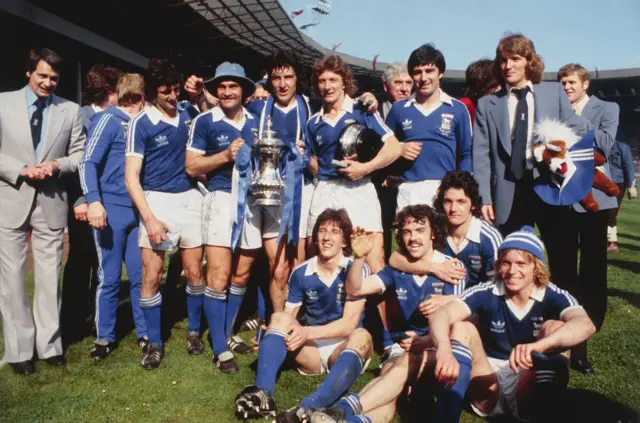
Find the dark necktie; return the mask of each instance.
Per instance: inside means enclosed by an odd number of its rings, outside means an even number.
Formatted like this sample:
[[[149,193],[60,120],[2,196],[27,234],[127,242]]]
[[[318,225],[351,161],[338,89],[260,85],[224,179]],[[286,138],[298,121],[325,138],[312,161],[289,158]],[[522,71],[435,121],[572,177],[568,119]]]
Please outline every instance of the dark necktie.
[[[512,92],[518,97],[512,143],[511,164],[510,169],[516,181],[522,179],[526,168],[525,159],[526,161],[526,152],[528,132],[528,108],[526,98],[530,88],[526,86],[521,89],[512,89]]]
[[[41,98],[38,98],[35,103],[36,109],[33,114],[30,121],[33,144],[34,151],[36,151],[41,139],[41,133],[43,117],[43,112],[46,105],[45,103],[45,99]]]

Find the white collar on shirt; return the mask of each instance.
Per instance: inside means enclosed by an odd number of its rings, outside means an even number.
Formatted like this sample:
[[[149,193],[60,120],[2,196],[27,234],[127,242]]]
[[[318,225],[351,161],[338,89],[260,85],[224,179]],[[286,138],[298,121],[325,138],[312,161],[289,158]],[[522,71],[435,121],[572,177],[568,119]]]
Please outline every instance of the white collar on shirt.
[[[535,286],[530,295],[530,298],[535,300],[539,302],[542,302],[545,296],[546,288],[542,287]],[[503,281],[499,280],[495,280],[494,287],[492,291],[494,295],[499,296],[506,296],[506,289]]]
[[[102,108],[99,106],[95,104],[91,104],[91,106],[95,113],[97,113],[106,110],[106,108]]]
[[[440,103],[444,103],[449,105],[453,105],[453,102],[452,98],[441,89],[439,89],[439,99]],[[415,103],[417,105],[415,93],[408,98],[406,103],[405,103],[404,107],[408,107]]]
[[[349,262],[348,258],[343,256],[341,259],[337,269],[334,272],[329,278],[322,276],[318,273],[318,263],[317,265],[318,257],[314,256],[307,262],[307,266],[305,272],[305,276],[310,276],[317,273],[319,280],[324,283],[328,287],[332,286],[332,285],[340,271],[348,266]]]
[[[465,236],[465,239],[460,245],[456,246],[452,240],[451,236],[447,236],[447,242],[453,251],[457,254],[464,249],[467,245],[469,241],[477,244],[480,243],[480,236],[482,225],[481,220],[472,215],[470,225]]]
[[[584,108],[588,102],[590,98],[586,93],[582,100],[580,100],[576,106],[576,112],[581,115],[583,111]]]
[[[211,114],[213,122],[223,121],[231,125],[237,129],[241,131],[244,126],[246,119],[250,119],[250,120],[254,119],[252,115],[243,107],[242,109],[244,118],[241,122],[237,122],[227,117],[222,109],[218,105],[211,110]]]
[[[294,99],[288,106],[284,107],[280,105],[274,99],[274,106],[284,113],[284,114],[288,114],[289,112],[297,107],[297,99],[294,98]]]
[[[180,112],[178,108],[177,112],[176,117],[172,119],[162,114],[155,105],[150,105],[146,107],[146,113],[148,117],[155,126],[161,121],[162,121],[177,128],[180,122]]]
[[[332,121],[327,120],[327,122],[336,122],[346,113],[353,113],[354,101],[349,95],[345,95],[343,103],[336,119]],[[322,117],[324,110],[321,110],[317,115],[315,122],[317,125]]]

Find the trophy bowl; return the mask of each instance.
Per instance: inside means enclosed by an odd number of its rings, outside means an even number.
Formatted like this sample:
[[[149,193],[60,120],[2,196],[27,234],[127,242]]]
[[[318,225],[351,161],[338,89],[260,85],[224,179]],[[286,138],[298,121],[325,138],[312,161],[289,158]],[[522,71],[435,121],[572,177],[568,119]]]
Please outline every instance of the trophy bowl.
[[[280,172],[280,164],[285,145],[281,140],[275,137],[275,132],[270,129],[270,121],[268,127],[269,129],[265,130],[263,136],[256,141],[252,146],[252,157],[254,165],[249,188],[253,204],[260,206],[281,206],[284,201],[284,195],[285,183]]]
[[[382,139],[375,131],[357,123],[352,123],[345,126],[341,132],[338,139],[338,148],[336,148],[335,159],[338,161],[355,156],[357,161],[362,162],[367,162],[374,158],[379,152],[383,145]]]

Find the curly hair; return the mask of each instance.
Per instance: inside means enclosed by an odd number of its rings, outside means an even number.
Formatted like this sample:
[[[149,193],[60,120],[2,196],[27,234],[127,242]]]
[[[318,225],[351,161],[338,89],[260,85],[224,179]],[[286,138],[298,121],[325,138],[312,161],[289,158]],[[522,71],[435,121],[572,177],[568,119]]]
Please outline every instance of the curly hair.
[[[317,248],[318,238],[318,229],[326,222],[333,222],[341,229],[346,247],[342,248],[345,256],[352,256],[351,243],[351,237],[353,230],[352,223],[345,209],[325,209],[318,217],[314,226],[312,234],[312,242]]]
[[[527,79],[534,83],[538,83],[542,81],[544,69],[544,62],[541,56],[536,53],[535,47],[532,41],[522,34],[508,34],[501,39],[496,49],[496,56],[494,62],[494,74],[501,83],[505,82],[502,74],[501,65],[502,61],[513,55],[518,55],[523,57],[527,60],[526,75]]]
[[[265,87],[269,92],[273,91],[271,80],[271,76],[274,70],[289,67],[295,72],[297,84],[296,89],[297,93],[302,93],[307,92],[308,84],[308,77],[302,62],[299,56],[295,52],[287,50],[280,50],[273,53],[269,60],[266,68],[267,78]]]
[[[500,84],[494,72],[494,61],[490,59],[481,59],[471,63],[467,68],[465,74],[466,89],[465,90],[465,96],[470,98],[475,102],[480,98],[500,85]]]
[[[421,224],[429,223],[433,239],[433,249],[440,249],[444,244],[445,232],[442,220],[436,213],[434,209],[425,204],[407,206],[398,212],[392,227],[395,234],[396,243],[401,253],[407,255],[408,252],[404,244],[402,231],[405,224],[409,223],[408,220],[414,221]]]
[[[518,250],[523,256],[528,264],[534,262],[535,265],[534,270],[534,282],[537,287],[542,288],[547,286],[551,278],[549,268],[539,259],[527,251]],[[503,279],[501,275],[501,268],[505,255],[512,250],[510,249],[499,251],[498,256],[493,265],[495,274],[495,279],[502,281]]]
[[[330,71],[342,77],[346,95],[353,96],[357,91],[357,86],[351,70],[347,64],[337,55],[330,55],[317,60],[314,64],[312,76],[312,88],[315,95],[321,97],[318,86],[318,80],[321,74],[326,71]]]
[[[157,96],[157,91],[160,86],[170,86],[178,84],[182,85],[182,75],[174,65],[167,59],[160,59],[154,58],[150,60],[144,80],[145,80],[145,100],[151,102],[155,100]]]
[[[107,102],[111,93],[115,93],[117,88],[118,82],[123,73],[120,69],[110,66],[106,66],[102,64],[98,64],[91,67],[88,72],[85,79],[85,89],[83,93],[83,99],[86,104],[96,104],[101,105]]]
[[[479,194],[479,187],[477,182],[469,172],[465,171],[451,171],[445,175],[438,190],[437,198],[434,204],[436,211],[444,216],[444,198],[446,191],[451,188],[462,189],[464,193],[471,201],[472,205],[471,211],[474,217],[481,217],[482,198]]]

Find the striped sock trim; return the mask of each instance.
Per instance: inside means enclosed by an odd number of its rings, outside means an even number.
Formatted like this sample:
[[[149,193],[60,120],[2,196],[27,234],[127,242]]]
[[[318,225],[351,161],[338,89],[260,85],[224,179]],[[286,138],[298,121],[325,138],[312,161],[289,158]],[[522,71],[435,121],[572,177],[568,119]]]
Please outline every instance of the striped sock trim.
[[[212,299],[220,300],[225,301],[227,298],[227,293],[224,291],[216,291],[207,287],[204,292],[204,295]]]
[[[351,408],[355,415],[361,415],[363,411],[362,405],[361,404],[359,400],[359,396],[357,394],[353,393],[349,393],[348,395],[343,397],[343,399],[350,408]]]
[[[355,354],[358,359],[361,366],[362,367],[363,367],[366,360],[364,360],[362,356],[359,353],[359,352],[353,349],[349,348],[345,348],[340,355],[347,354]]]
[[[204,295],[206,287],[206,285],[201,285],[195,286],[187,284],[186,289],[187,290],[185,290],[187,294],[195,296],[200,295]]]
[[[357,418],[359,422],[364,423],[372,423],[372,420],[368,417],[363,415],[359,415],[354,417]]]
[[[285,332],[277,329],[268,329],[265,333],[265,337],[269,335],[273,335],[282,337],[283,338],[287,338],[288,336],[289,335]]]
[[[459,356],[459,357],[469,359],[467,360],[472,361],[472,357],[473,357],[471,350],[467,347],[458,341],[454,339],[450,340],[451,345],[452,353]]]
[[[156,293],[153,297],[147,298],[141,298],[140,301],[140,306],[143,308],[150,308],[154,307],[159,306],[162,304],[162,297],[160,293],[160,292]]]
[[[555,382],[556,380],[556,372],[553,370],[540,370],[536,371],[536,383],[546,383]]]
[[[246,291],[246,286],[244,287],[240,287],[232,284],[229,289],[229,294],[231,295],[244,296]]]

